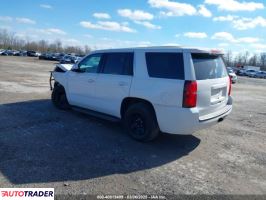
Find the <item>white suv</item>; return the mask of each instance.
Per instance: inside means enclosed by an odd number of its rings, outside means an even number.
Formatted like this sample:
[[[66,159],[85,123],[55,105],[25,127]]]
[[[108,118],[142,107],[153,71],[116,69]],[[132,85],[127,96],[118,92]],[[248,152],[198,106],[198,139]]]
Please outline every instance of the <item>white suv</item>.
[[[143,141],[148,141],[157,137],[160,132],[164,132],[174,134],[192,134],[193,132],[217,123],[223,120],[232,111],[232,98],[230,97],[231,87],[231,82],[220,54],[194,49],[188,49],[173,47],[151,47],[147,48],[132,48],[122,49],[100,50],[92,52],[75,65],[58,65],[52,73],[55,81],[52,96],[52,100],[56,107],[63,109],[73,108],[90,114],[114,120],[122,120],[129,135],[138,140]]]

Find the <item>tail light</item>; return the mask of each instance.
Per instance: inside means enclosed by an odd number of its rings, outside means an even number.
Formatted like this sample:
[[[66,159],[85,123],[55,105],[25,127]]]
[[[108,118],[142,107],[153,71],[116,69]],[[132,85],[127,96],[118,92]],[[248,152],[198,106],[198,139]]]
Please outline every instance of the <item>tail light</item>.
[[[197,82],[195,81],[185,81],[183,95],[183,107],[186,108],[191,108],[196,107],[197,99]]]
[[[231,94],[232,85],[232,81],[230,76],[228,76],[229,81],[229,85],[228,96],[232,95]]]

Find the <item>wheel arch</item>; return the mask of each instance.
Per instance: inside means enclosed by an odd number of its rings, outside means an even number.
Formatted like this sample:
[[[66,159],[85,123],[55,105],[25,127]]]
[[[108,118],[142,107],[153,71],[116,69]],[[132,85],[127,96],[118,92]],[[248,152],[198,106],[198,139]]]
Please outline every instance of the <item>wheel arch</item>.
[[[130,105],[137,103],[144,103],[149,106],[152,110],[156,119],[156,120],[158,123],[157,119],[156,112],[154,107],[152,103],[149,101],[148,100],[136,97],[127,97],[123,99],[121,103],[120,112],[121,118],[123,118],[125,112]]]
[[[61,82],[55,81],[54,84],[54,89],[56,87],[64,90],[65,95],[66,93],[65,87],[61,84],[59,83]]]
[[[66,110],[70,108],[70,106],[68,102],[68,97],[67,99],[66,92],[64,86],[59,83],[60,82],[56,82],[55,81],[54,86],[51,96],[52,101],[57,108],[61,109]]]

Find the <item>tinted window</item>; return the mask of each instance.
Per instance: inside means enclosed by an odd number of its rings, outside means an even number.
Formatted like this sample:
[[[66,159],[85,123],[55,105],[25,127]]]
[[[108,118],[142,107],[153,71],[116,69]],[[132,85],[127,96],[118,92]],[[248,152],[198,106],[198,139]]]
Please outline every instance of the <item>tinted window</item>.
[[[203,53],[193,53],[192,56],[196,78],[198,80],[212,79],[221,78],[227,76],[227,71],[223,61],[220,55],[215,55]]]
[[[162,78],[173,79],[184,79],[184,71],[183,54],[181,53],[146,53],[146,61],[147,65],[148,73],[150,77]]]
[[[105,56],[104,66],[102,72],[102,73],[107,74],[127,75],[133,75],[133,53],[106,53]]]
[[[93,73],[97,73],[101,60],[102,56],[102,54],[93,54],[95,55],[90,55],[83,60],[79,63],[79,68],[82,72]]]

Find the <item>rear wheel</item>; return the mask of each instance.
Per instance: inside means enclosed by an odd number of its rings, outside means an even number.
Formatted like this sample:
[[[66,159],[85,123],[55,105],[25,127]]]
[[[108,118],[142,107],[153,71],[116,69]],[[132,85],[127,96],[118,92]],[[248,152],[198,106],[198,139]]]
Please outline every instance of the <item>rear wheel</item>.
[[[150,141],[154,139],[158,136],[160,132],[156,118],[155,114],[152,108],[148,105],[144,103],[136,103],[132,105],[125,111],[125,112],[123,120],[125,128],[126,128],[127,132],[133,139],[144,142]]]
[[[54,87],[51,98],[54,105],[58,108],[64,110],[66,110],[70,108],[70,106],[67,99],[64,88],[62,87],[64,86],[58,85]]]

